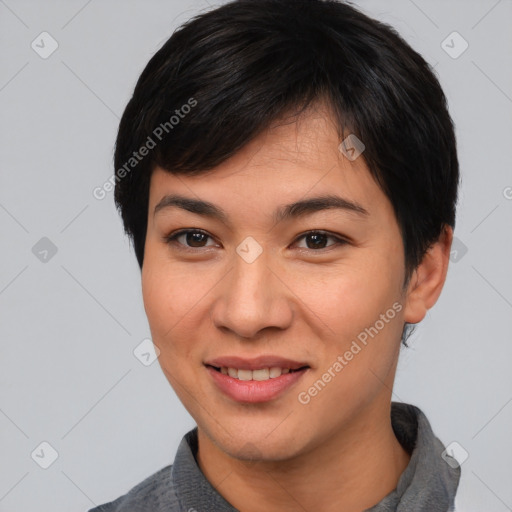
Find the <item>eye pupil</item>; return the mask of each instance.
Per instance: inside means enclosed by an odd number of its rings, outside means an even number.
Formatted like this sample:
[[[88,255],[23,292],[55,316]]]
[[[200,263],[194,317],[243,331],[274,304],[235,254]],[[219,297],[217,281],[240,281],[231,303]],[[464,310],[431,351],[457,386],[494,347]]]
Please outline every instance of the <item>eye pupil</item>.
[[[317,241],[313,243],[313,248],[323,248],[325,247],[325,243],[327,236],[324,234],[318,233],[314,233],[312,234],[307,235],[306,240],[315,240]],[[320,243],[318,243],[319,237],[320,239]],[[311,248],[308,243],[308,248]],[[323,241],[324,243],[321,242]]]
[[[187,244],[192,245],[190,246],[194,247],[194,243],[198,243],[200,244],[207,235],[204,234],[199,232],[190,232],[186,234],[186,236]],[[198,245],[199,248],[202,245]]]

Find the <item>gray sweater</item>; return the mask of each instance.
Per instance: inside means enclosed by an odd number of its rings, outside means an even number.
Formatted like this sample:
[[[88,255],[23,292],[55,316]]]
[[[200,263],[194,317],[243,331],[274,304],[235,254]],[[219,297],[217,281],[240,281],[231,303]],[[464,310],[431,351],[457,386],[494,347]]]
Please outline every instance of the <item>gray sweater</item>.
[[[393,402],[391,410],[391,418],[393,429],[398,440],[411,455],[410,462],[398,481],[397,488],[366,512],[448,512],[453,510],[454,500],[460,477],[460,467],[453,468],[441,457],[444,447],[440,441],[433,433],[426,416],[415,406]],[[184,436],[178,448],[174,463],[161,469],[134,487],[125,495],[112,502],[93,508],[89,512],[238,512],[212,487],[199,468],[195,459],[198,445],[196,427]]]

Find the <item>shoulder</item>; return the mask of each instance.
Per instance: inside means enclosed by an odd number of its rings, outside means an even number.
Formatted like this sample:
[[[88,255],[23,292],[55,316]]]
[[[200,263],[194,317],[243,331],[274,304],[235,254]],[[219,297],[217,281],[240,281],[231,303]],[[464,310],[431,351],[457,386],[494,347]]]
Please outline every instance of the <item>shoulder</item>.
[[[174,488],[172,477],[172,465],[169,465],[156,472],[135,486],[124,495],[111,502],[100,505],[87,512],[133,512],[154,511],[177,512],[180,510]]]

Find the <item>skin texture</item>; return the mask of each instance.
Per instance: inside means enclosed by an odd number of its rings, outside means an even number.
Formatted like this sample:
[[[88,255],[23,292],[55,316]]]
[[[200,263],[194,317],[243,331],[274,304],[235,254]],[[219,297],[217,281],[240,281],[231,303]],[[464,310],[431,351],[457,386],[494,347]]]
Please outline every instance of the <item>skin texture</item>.
[[[327,110],[318,107],[294,122],[277,123],[216,169],[196,177],[177,176],[156,167],[151,179],[148,224],[142,278],[143,297],[154,343],[160,349],[159,364],[176,393],[198,425],[199,444],[198,463],[207,478],[223,497],[242,512],[314,510],[356,512],[373,506],[394,489],[410,458],[395,438],[390,424],[390,401],[404,322],[418,323],[437,300],[445,280],[453,232],[447,227],[405,285],[403,243],[391,203],[370,175],[362,156],[351,162],[338,150],[339,140]],[[302,378],[282,395],[266,403],[244,404],[231,400],[217,389],[203,363],[208,359],[229,355],[250,358],[267,353],[305,362],[311,367]],[[308,197],[334,193],[362,205],[369,215],[334,208],[277,223],[271,217],[277,207]],[[298,394],[309,389],[349,349],[353,341],[398,302],[400,309],[308,404],[299,403]],[[164,208],[153,214],[156,204],[170,192],[210,201],[224,210],[232,226],[174,207]],[[248,263],[235,252],[238,245],[250,235],[264,250],[254,262]],[[165,237],[183,228],[205,230],[209,237],[168,242]],[[330,232],[318,249],[314,239],[300,236],[313,229]],[[339,245],[330,234],[347,240]]]

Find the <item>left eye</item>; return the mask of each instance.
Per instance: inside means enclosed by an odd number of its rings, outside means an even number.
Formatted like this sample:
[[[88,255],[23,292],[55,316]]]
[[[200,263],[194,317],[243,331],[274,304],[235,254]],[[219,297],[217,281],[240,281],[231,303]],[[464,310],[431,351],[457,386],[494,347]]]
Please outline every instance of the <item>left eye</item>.
[[[307,233],[300,236],[296,241],[303,239],[308,240],[312,242],[313,247],[305,247],[308,249],[321,249],[325,248],[325,240],[330,238],[336,241],[333,245],[340,245],[346,242],[340,238],[330,234],[319,231],[312,231]]]
[[[165,238],[166,242],[176,242],[186,250],[193,249],[199,249],[205,247],[210,247],[213,245],[202,245],[207,239],[212,237],[202,230],[194,229],[192,230],[182,230]],[[295,243],[302,239],[306,239],[306,249],[317,250],[326,248],[326,240],[329,239],[335,240],[335,243],[330,245],[341,245],[347,242],[346,241],[336,236],[320,231],[310,231],[298,237],[295,241]],[[183,242],[179,240],[183,238]]]

